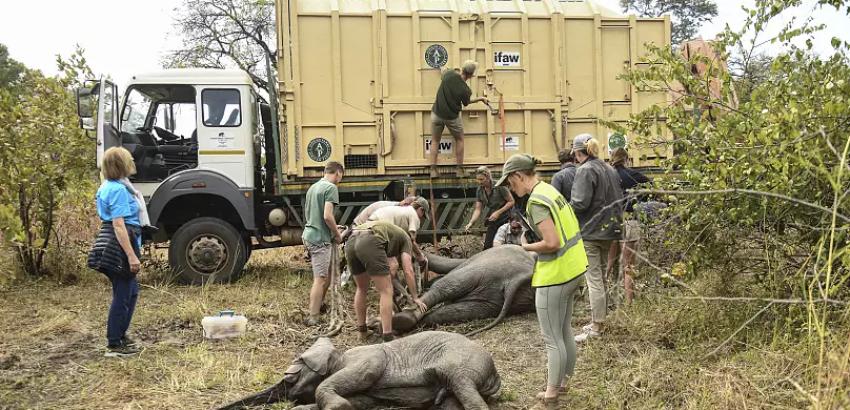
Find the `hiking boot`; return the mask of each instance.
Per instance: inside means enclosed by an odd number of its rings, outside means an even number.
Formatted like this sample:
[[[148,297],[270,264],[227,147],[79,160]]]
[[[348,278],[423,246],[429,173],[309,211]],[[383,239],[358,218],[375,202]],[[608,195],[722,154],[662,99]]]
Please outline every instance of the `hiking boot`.
[[[121,340],[121,344],[126,346],[135,347],[139,344],[134,340],[126,336],[123,336]]]
[[[394,340],[394,336],[393,333],[383,333],[381,337],[382,338],[382,342],[387,343],[385,342],[390,342]]]
[[[357,326],[358,338],[361,343],[366,342],[369,340],[370,333],[368,327],[365,325],[360,325],[362,326]]]
[[[576,343],[582,343],[586,341],[591,338],[596,338],[601,337],[601,333],[595,330],[591,329],[588,330],[576,336],[575,337],[574,339]]]
[[[104,357],[119,357],[117,358],[126,357],[130,357],[135,355],[139,353],[139,350],[134,347],[122,344],[115,346],[108,346]]]

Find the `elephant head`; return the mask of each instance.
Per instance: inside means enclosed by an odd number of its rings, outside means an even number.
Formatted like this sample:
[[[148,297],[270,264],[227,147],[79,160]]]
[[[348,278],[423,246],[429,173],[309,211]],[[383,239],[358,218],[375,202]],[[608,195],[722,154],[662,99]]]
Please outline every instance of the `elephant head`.
[[[285,399],[297,404],[307,404],[315,402],[315,392],[320,383],[332,373],[332,366],[339,354],[329,338],[319,338],[314,344],[299,356],[293,362],[285,372],[282,380],[274,386],[257,394],[244,398],[220,409],[236,409],[277,402]]]
[[[311,403],[315,401],[315,392],[320,383],[329,375],[330,362],[336,350],[329,338],[320,338],[314,344],[298,357],[286,371],[282,382],[285,387],[285,397],[289,400],[298,403]]]

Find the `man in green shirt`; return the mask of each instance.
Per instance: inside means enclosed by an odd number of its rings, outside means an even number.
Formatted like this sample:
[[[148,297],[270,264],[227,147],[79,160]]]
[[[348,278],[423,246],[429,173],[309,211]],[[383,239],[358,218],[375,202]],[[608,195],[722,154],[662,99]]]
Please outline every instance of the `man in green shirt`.
[[[339,196],[337,186],[343,178],[344,168],[339,162],[331,161],[325,167],[323,179],[315,183],[308,189],[304,206],[305,226],[302,236],[302,240],[310,256],[314,279],[310,294],[309,306],[310,314],[305,323],[309,326],[314,326],[318,324],[321,306],[329,285],[328,275],[330,268],[332,247],[341,242],[341,238],[334,215],[334,208],[339,202]]]
[[[471,99],[472,91],[466,82],[473,77],[477,67],[477,63],[473,61],[465,61],[460,74],[453,70],[448,70],[442,74],[442,78],[431,113],[432,131],[432,136],[430,148],[431,164],[431,178],[440,177],[437,168],[437,159],[442,133],[447,127],[455,140],[454,145],[458,165],[457,173],[459,177],[463,177],[464,149],[464,134],[462,120],[460,114],[463,106],[478,102],[488,103],[487,97],[480,97]]]
[[[380,315],[384,342],[392,340],[393,288],[390,273],[389,258],[400,258],[410,293],[416,303],[424,312],[427,308],[418,296],[412,262],[413,246],[407,232],[387,221],[372,221],[355,227],[345,246],[345,254],[349,270],[353,275],[356,285],[354,304],[358,330],[362,336],[366,336],[366,295],[371,279],[380,295]]]

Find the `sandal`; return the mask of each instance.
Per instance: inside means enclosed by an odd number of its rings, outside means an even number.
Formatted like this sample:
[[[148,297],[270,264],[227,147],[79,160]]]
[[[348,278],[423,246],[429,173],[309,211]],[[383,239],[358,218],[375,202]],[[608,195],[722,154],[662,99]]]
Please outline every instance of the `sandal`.
[[[551,397],[545,397],[545,392],[541,392],[536,395],[536,399],[538,400],[538,404],[531,409],[551,410],[558,409],[559,400],[559,396]]]

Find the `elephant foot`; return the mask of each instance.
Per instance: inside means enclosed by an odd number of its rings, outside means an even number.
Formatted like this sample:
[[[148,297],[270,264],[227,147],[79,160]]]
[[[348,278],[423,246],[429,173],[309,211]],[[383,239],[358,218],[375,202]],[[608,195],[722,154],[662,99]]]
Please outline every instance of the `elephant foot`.
[[[403,311],[393,316],[393,320],[392,327],[395,332],[405,333],[415,328],[418,322],[418,319],[415,314],[411,311]]]

